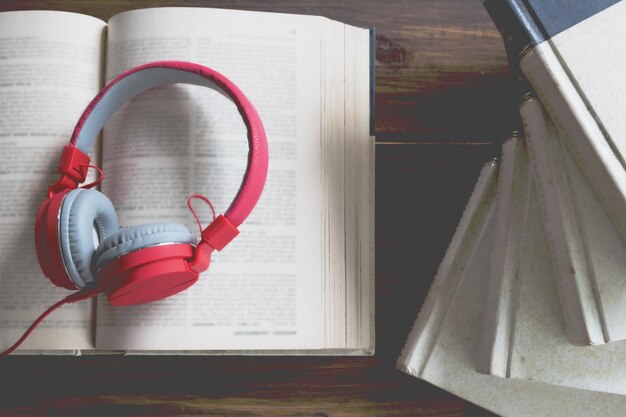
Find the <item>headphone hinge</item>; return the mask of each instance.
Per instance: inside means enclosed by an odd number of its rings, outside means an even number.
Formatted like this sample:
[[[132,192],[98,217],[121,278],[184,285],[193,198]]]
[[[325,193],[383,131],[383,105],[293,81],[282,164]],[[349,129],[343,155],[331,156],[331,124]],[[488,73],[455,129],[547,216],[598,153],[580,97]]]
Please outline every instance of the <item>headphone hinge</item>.
[[[90,159],[88,155],[84,154],[81,150],[74,146],[66,145],[63,150],[58,170],[61,174],[61,178],[49,188],[48,193],[49,197],[66,189],[71,189],[76,188],[79,184],[84,182],[86,178],[90,163]]]
[[[238,230],[224,215],[220,215],[202,231],[201,239],[197,246],[193,257],[189,264],[190,269],[198,273],[205,271],[209,267],[211,253],[215,250],[221,250],[240,233]]]
[[[202,236],[201,241],[205,242],[216,250],[220,251],[238,235],[239,233],[238,229],[223,215],[219,215],[203,230],[201,236]]]
[[[189,262],[189,268],[199,274],[200,273],[207,270],[209,266],[211,253],[213,252],[214,248],[213,248],[205,242],[201,240],[197,245],[194,254],[193,258]]]

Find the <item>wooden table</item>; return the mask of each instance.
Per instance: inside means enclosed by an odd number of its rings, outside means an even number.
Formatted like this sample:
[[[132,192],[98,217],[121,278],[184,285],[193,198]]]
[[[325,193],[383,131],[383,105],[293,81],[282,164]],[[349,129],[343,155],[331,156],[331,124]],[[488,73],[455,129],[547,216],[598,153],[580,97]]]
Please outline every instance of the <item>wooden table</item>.
[[[68,416],[330,416],[487,416],[491,414],[429,384],[406,375],[395,369],[395,362],[461,214],[482,163],[499,154],[499,143],[518,122],[515,96],[511,91],[505,54],[500,36],[478,0],[350,1],[250,1],[246,0],[146,1],[126,2],[119,0],[2,1],[0,11],[26,9],[54,9],[86,13],[104,19],[127,9],[157,6],[187,6],[220,7],[322,15],[356,25],[373,25],[377,28],[376,79],[376,356],[359,358],[289,357],[13,357],[0,362],[0,416],[35,415]]]

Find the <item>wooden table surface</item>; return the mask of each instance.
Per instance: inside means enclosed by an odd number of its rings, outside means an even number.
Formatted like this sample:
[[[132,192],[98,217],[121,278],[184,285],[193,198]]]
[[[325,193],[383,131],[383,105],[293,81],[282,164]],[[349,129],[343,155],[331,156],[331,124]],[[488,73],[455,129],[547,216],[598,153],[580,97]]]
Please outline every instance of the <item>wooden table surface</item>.
[[[478,0],[309,1],[199,1],[126,1],[118,0],[1,1],[0,11],[27,9],[57,9],[90,14],[105,20],[113,14],[135,8],[159,6],[188,6],[219,7],[321,15],[356,25],[377,27],[376,72],[376,355],[372,357],[72,357],[13,357],[0,361],[0,416],[275,416],[488,416],[492,414],[424,382],[397,371],[394,365],[471,191],[482,163],[499,154],[499,143],[518,122],[516,101],[511,89],[501,38]]]

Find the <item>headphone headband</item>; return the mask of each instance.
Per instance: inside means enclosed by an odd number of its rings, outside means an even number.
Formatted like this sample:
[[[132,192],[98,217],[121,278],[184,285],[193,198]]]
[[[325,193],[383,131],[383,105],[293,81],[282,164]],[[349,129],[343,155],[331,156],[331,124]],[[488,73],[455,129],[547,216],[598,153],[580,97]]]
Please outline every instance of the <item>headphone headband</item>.
[[[259,199],[266,179],[268,167],[268,151],[266,135],[259,116],[255,108],[237,86],[220,73],[204,66],[192,63],[179,61],[160,61],[139,66],[122,73],[107,85],[91,102],[81,116],[74,130],[68,148],[75,148],[86,154],[92,148],[98,134],[112,114],[124,104],[141,93],[157,86],[175,83],[193,84],[214,89],[234,102],[246,126],[249,148],[247,165],[240,189],[224,215],[233,226],[237,227],[248,217]],[[63,155],[67,163],[72,164],[73,157],[77,154],[74,149],[70,149]]]
[[[241,91],[230,81],[218,72],[197,64],[177,61],[162,61],[139,66],[121,74],[106,86],[90,103],[81,116],[73,132],[69,145],[64,147],[59,167],[61,178],[48,189],[48,197],[39,208],[35,222],[35,245],[39,262],[43,272],[55,285],[69,289],[81,289],[47,309],[14,345],[0,354],[7,354],[17,348],[33,329],[51,312],[62,305],[93,297],[100,292],[105,292],[111,304],[123,306],[147,303],[165,298],[183,291],[197,281],[201,272],[208,268],[212,251],[222,249],[239,233],[237,228],[249,215],[258,201],[265,183],[268,169],[268,148],[265,132],[257,111]],[[246,125],[249,148],[247,166],[240,188],[225,214],[216,217],[201,233],[200,242],[185,225],[163,223],[133,226],[119,230],[114,207],[108,198],[99,192],[85,189],[95,185],[99,181],[77,188],[86,178],[90,160],[87,154],[92,147],[99,132],[113,113],[134,97],[151,88],[172,83],[187,83],[213,88],[233,101]],[[98,225],[98,248],[93,247],[93,225]],[[187,201],[193,213],[190,200],[199,196],[194,194]]]

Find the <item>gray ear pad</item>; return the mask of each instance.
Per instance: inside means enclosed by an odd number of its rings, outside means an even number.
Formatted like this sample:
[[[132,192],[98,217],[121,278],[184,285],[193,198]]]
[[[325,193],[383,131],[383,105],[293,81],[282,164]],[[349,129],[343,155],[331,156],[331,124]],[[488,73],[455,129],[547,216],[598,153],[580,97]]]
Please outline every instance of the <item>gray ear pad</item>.
[[[174,223],[156,223],[129,227],[121,230],[101,242],[94,254],[92,261],[92,273],[95,274],[110,261],[126,254],[146,247],[172,243],[186,243],[195,245],[197,241],[195,237],[192,233],[185,225]]]
[[[66,269],[71,279],[78,287],[82,288],[95,281],[94,277],[91,272],[91,261],[96,248],[94,244],[93,231],[95,225],[98,235],[99,242],[118,231],[119,227],[115,210],[110,200],[103,194],[94,190],[77,188],[71,191],[64,197],[61,206],[59,218],[59,237],[62,257]]]

